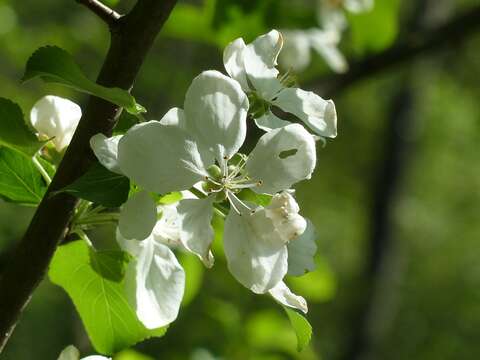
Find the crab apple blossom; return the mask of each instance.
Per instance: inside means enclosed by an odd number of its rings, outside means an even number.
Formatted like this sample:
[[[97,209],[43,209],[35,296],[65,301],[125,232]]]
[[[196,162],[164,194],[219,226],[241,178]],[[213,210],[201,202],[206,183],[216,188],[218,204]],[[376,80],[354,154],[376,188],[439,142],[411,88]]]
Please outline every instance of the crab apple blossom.
[[[279,56],[279,62],[285,68],[290,68],[297,72],[304,70],[311,63],[311,50],[316,51],[324,60],[331,69],[338,73],[345,73],[348,69],[348,65],[345,58],[338,48],[341,37],[339,32],[331,30],[322,30],[318,28],[312,28],[304,30],[288,30],[282,31],[284,38],[284,46]]]
[[[343,32],[347,27],[347,19],[345,13],[345,11],[356,14],[370,11],[374,5],[374,0],[318,0],[317,11],[317,15],[318,21],[324,29],[330,31]]]
[[[51,139],[57,151],[60,152],[69,145],[82,114],[81,108],[73,102],[67,99],[51,95],[48,95],[37,101],[31,110],[30,117],[31,124],[38,132],[39,137],[44,140]]]
[[[237,82],[215,71],[206,71],[194,79],[186,95],[184,110],[173,108],[159,121],[151,121],[134,126],[120,139],[109,139],[97,134],[91,141],[92,147],[99,160],[107,166],[126,175],[144,190],[163,194],[172,191],[188,190],[200,181],[206,192],[203,199],[183,199],[175,205],[177,226],[179,230],[177,240],[183,247],[199,256],[208,267],[214,265],[210,249],[214,236],[210,224],[215,203],[219,197],[227,200],[231,209],[227,217],[224,235],[225,248],[229,247],[227,261],[231,272],[241,283],[256,293],[266,293],[280,283],[288,270],[288,243],[301,235],[305,228],[305,221],[298,213],[298,206],[291,195],[283,191],[299,181],[310,178],[316,163],[315,143],[312,136],[299,124],[291,124],[271,131],[263,135],[249,156],[237,153],[245,139],[246,119],[249,103],[247,97]],[[119,226],[121,235],[141,239],[151,231],[153,217],[148,214],[153,209],[146,196],[141,195],[145,204],[133,198],[124,206],[125,212],[141,212],[145,218],[140,220],[127,216],[134,224],[129,226],[121,219]],[[271,206],[257,208],[240,200],[236,195],[247,187],[258,193],[274,194]],[[239,233],[244,233],[252,247],[247,249],[238,245],[245,240],[237,238]],[[247,268],[248,276],[237,270],[238,261]],[[150,244],[148,250],[151,254],[156,246]],[[143,242],[152,243],[152,238],[148,237]]]
[[[226,71],[231,77],[239,82],[242,88],[248,95],[250,102],[250,111],[255,119],[257,126],[266,131],[284,126],[289,123],[272,113],[272,108],[278,108],[287,113],[292,114],[301,121],[318,136],[334,138],[337,134],[336,123],[337,116],[333,101],[324,99],[312,92],[290,86],[290,80],[288,74],[279,77],[279,72],[276,67],[278,57],[283,46],[283,39],[281,33],[276,30],[272,30],[268,33],[258,37],[250,44],[246,45],[243,39],[239,38],[230,43],[224,50],[223,58]]]

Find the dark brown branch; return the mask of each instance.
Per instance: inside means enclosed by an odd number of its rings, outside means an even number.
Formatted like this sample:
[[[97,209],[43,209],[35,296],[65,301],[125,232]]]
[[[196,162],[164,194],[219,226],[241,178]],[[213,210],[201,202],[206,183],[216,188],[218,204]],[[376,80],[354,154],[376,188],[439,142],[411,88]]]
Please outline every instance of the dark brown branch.
[[[379,53],[354,62],[352,63],[348,72],[344,74],[337,74],[331,75],[307,85],[306,87],[316,88],[318,92],[327,97],[331,97],[349,86],[362,80],[373,76],[396,65],[415,59],[416,57],[429,51],[439,49],[449,44],[457,44],[476,32],[480,29],[480,6],[476,6],[466,13],[457,16],[445,24],[435,29],[413,32],[406,36],[402,37],[399,41],[389,48]]]
[[[74,0],[78,3],[83,5],[88,8],[94,13],[101,19],[106,22],[110,27],[117,22],[121,15],[101,2],[97,0]]]
[[[81,176],[95,160],[89,146],[89,139],[95,134],[101,132],[109,136],[117,122],[121,110],[117,106],[98,98],[90,96],[81,120],[70,145],[45,196],[39,206],[26,232],[0,277],[0,353],[4,347],[33,292],[44,277],[56,248],[68,232],[68,226],[77,203],[77,198],[64,193],[52,195],[54,191],[63,188]],[[120,18],[117,25],[111,31],[112,36],[109,50],[97,80],[102,85],[127,89],[132,87],[138,72],[155,38],[178,0],[139,0],[129,14]]]

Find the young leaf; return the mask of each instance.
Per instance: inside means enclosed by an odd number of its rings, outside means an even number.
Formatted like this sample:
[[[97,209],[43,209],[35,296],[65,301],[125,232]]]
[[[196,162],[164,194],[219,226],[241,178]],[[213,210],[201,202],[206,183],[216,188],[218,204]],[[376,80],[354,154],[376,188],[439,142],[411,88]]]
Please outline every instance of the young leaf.
[[[159,337],[164,335],[167,327],[151,330],[146,329],[137,318],[134,310],[130,306],[124,295],[124,285],[123,274],[129,257],[125,252],[117,251],[96,252],[83,241],[75,241],[58,248],[50,265],[49,276],[52,282],[62,287],[69,295],[78,311],[93,345],[98,352],[105,354],[111,354],[129,347],[150,337]]]
[[[23,114],[21,108],[16,103],[4,98],[0,98],[0,144],[21,152],[29,156],[33,156],[40,148],[43,145],[25,123]]]
[[[117,207],[121,205],[127,200],[130,187],[129,179],[124,176],[114,173],[110,171],[98,163],[95,163],[85,174],[74,182],[60,191],[66,192],[83,199],[90,201],[109,207]]]
[[[117,88],[110,88],[102,86],[88,79],[83,73],[70,54],[61,48],[54,46],[46,46],[38,49],[29,59],[26,66],[26,70],[22,80],[26,81],[36,77],[41,77],[44,81],[58,83],[71,87],[79,91],[87,93],[104,99],[122,107],[132,114],[139,114],[146,111],[141,105],[137,104],[133,96],[123,89]]]
[[[312,332],[312,328],[309,322],[301,314],[296,311],[286,307],[284,307],[285,312],[286,312],[292,326],[295,331],[297,338],[297,351],[302,351],[309,343],[311,339]]]
[[[39,203],[43,196],[46,190],[46,186],[39,171],[34,165],[31,159],[24,156],[17,152],[5,147],[0,147],[0,195],[11,201],[27,204],[35,205]]]

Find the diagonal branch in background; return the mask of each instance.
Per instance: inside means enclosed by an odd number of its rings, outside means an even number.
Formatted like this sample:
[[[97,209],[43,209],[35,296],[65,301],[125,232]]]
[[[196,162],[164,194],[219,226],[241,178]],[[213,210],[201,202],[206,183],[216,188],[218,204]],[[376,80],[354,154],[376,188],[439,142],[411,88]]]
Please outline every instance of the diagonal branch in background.
[[[451,43],[457,44],[470,36],[480,30],[480,6],[476,6],[464,14],[458,15],[451,20],[435,29],[431,29],[423,31],[414,32],[401,38],[398,42],[379,53],[351,63],[350,70],[344,74],[333,74],[306,84],[306,87],[315,88],[321,93],[329,98],[335,95],[351,85],[365,79],[373,76],[396,65],[415,59],[416,57],[429,51],[439,49]]]
[[[23,310],[28,303],[34,291],[45,275],[52,257],[58,245],[68,232],[68,226],[78,201],[75,197],[64,193],[54,194],[54,192],[70,184],[84,174],[95,160],[89,146],[89,139],[100,131],[109,137],[122,110],[117,106],[91,95],[88,101],[87,106],[73,138],[46,194],[39,205],[23,238],[17,246],[0,277],[0,354],[8,340]],[[139,0],[129,14],[120,18],[111,29],[111,45],[97,80],[100,85],[131,89],[141,66],[157,35],[178,0]]]
[[[78,3],[83,5],[87,7],[101,19],[106,22],[109,26],[113,26],[117,22],[121,15],[101,2],[97,0],[74,0]]]

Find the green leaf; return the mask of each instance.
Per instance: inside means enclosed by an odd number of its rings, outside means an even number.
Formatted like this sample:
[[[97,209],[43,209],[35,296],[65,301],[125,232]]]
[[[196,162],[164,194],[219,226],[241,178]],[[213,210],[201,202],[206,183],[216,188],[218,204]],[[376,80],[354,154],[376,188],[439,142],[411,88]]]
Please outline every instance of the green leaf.
[[[298,312],[284,306],[284,309],[296,334],[297,338],[297,351],[299,352],[303,350],[309,343],[311,339],[312,333],[312,328],[310,324],[305,317],[304,317]]]
[[[123,351],[115,355],[115,360],[154,360],[152,357],[142,354],[134,350],[130,349]]]
[[[11,201],[27,204],[31,204],[35,205],[40,202],[46,190],[46,185],[40,173],[31,160],[17,152],[5,147],[0,147],[0,194]]]
[[[61,48],[54,46],[46,46],[38,49],[29,59],[26,66],[26,70],[22,80],[27,81],[36,77],[41,77],[44,81],[62,84],[73,88],[79,91],[94,95],[118,105],[124,108],[131,114],[139,114],[146,111],[144,107],[136,103],[134,97],[124,90],[119,88],[110,88],[102,86],[88,79],[83,73],[70,54]]]
[[[39,141],[32,131],[28,127],[25,122],[21,108],[16,103],[4,98],[0,98],[0,144],[8,147],[14,150],[19,151],[29,156],[33,156],[41,147],[44,143]]]
[[[130,185],[129,180],[125,176],[114,173],[110,171],[98,163],[94,163],[90,169],[80,178],[60,191],[69,193],[83,199],[97,203],[107,207],[117,207],[121,205],[127,200],[130,189]]]
[[[50,265],[49,276],[52,282],[62,287],[69,295],[78,311],[93,345],[98,352],[109,355],[129,347],[150,337],[159,337],[164,335],[167,327],[151,330],[146,329],[137,318],[135,312],[125,298],[123,276],[129,256],[121,251],[96,252],[83,241],[75,241],[58,248]]]

